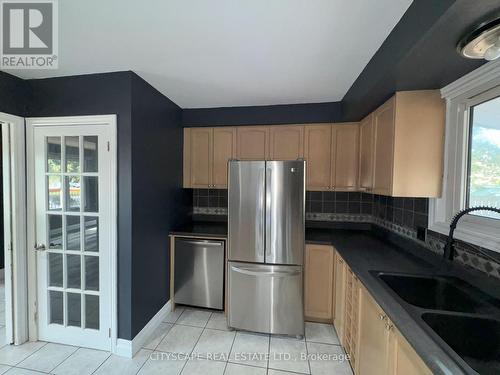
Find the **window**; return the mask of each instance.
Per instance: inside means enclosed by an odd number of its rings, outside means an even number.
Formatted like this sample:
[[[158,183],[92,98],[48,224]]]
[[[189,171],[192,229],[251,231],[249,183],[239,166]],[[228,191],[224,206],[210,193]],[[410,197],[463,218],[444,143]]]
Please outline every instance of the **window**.
[[[500,207],[500,97],[494,98],[470,107],[469,112],[469,129],[468,156],[466,198],[466,207],[488,206],[493,207]],[[477,211],[473,213],[478,216],[500,219],[500,214],[489,211]]]
[[[446,127],[443,184],[442,197],[429,200],[429,229],[447,235],[449,231],[451,222],[456,213],[466,208],[482,205],[500,207],[500,59],[486,64],[445,87],[440,90],[446,102]],[[462,217],[455,231],[455,238],[496,251],[500,253],[500,215],[487,211],[477,211]]]

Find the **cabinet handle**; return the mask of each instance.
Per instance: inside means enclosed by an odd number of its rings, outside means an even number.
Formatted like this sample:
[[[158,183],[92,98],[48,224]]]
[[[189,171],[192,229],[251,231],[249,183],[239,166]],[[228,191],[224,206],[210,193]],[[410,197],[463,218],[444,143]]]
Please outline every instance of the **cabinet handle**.
[[[385,326],[387,331],[391,331],[393,328],[394,327],[393,324],[388,323],[387,322]]]
[[[379,313],[379,318],[382,322],[383,321],[387,319],[387,316],[385,314]]]

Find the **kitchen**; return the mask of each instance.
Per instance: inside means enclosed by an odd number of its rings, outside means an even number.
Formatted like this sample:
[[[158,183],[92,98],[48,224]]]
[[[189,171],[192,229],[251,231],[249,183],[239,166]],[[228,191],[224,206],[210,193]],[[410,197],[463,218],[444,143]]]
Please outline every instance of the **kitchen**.
[[[0,119],[2,138],[5,250],[5,313],[0,326],[0,368],[8,373],[143,374],[367,375],[500,374],[500,211],[500,5],[497,0],[425,2],[408,0],[299,2],[191,3],[174,0],[146,5],[136,2],[61,2],[42,0],[50,7],[34,6],[29,16],[52,9],[53,55],[60,54],[55,68],[43,69],[2,67],[0,74]],[[30,7],[5,0],[0,6],[15,15]],[[46,35],[34,29],[30,31],[44,43]],[[100,59],[88,59],[88,51]]]
[[[184,187],[195,188],[193,199],[195,222],[172,232],[171,287],[174,302],[186,305],[213,308],[225,311],[228,328],[291,337],[308,342],[308,332],[333,326],[354,374],[431,374],[446,370],[458,374],[463,366],[482,373],[495,373],[497,366],[492,358],[467,355],[470,343],[461,345],[453,338],[474,335],[474,316],[483,300],[486,318],[498,315],[495,282],[487,277],[477,279],[463,271],[462,267],[445,261],[420,238],[427,225],[428,200],[422,197],[438,197],[440,193],[444,150],[445,104],[438,91],[400,92],[358,123],[223,127],[190,127],[184,129]],[[412,227],[388,217],[379,218],[378,210],[411,213]],[[301,372],[306,371],[293,361],[269,364],[269,368]],[[315,203],[334,204],[341,214],[315,213]],[[303,294],[294,278],[303,279]],[[207,263],[217,256],[217,265]],[[334,371],[334,364],[322,368]],[[214,294],[219,302],[211,305]],[[476,347],[483,344],[471,338]],[[466,317],[451,312],[469,313]],[[213,243],[220,245],[218,255]]]

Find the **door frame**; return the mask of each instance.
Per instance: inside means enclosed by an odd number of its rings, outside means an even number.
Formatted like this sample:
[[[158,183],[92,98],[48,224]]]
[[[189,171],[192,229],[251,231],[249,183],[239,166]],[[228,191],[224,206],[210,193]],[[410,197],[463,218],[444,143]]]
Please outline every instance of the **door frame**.
[[[35,219],[36,215],[35,206],[35,184],[34,161],[34,129],[46,126],[77,126],[94,125],[109,126],[112,134],[109,145],[111,163],[110,196],[115,198],[110,201],[110,217],[114,220],[115,224],[111,226],[110,238],[111,242],[109,275],[111,303],[111,318],[110,336],[111,342],[110,351],[115,353],[117,344],[117,226],[117,123],[116,115],[107,115],[75,116],[26,118],[27,180],[27,200],[28,244],[35,244],[36,240]],[[34,251],[27,251],[28,267],[28,306],[29,316],[28,323],[29,341],[38,341],[37,296],[37,282],[36,255]]]
[[[25,122],[24,118],[0,112],[0,118],[2,129],[3,194],[4,206],[4,228],[8,228],[4,232],[4,248],[5,262],[4,266],[5,292],[6,335],[9,342],[17,345],[27,341],[28,337],[27,323],[28,319],[27,298],[27,273],[26,264],[27,260],[26,241],[27,224],[26,219],[26,203]]]

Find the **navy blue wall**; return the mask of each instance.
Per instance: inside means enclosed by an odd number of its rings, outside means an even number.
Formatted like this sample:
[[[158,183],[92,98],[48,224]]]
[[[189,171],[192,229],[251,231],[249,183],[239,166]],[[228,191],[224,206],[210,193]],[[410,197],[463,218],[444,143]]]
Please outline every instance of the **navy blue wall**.
[[[0,112],[1,112],[24,117],[30,96],[27,82],[21,79],[1,71],[0,72]]]
[[[132,188],[133,241],[132,268],[132,336],[133,338],[170,298],[170,258],[168,234],[171,229],[186,220],[192,204],[192,191],[182,189],[182,137],[181,108],[167,98],[135,74],[132,78],[132,156],[133,183]]]
[[[181,109],[171,101],[132,72],[111,73],[66,77],[28,81],[32,94],[32,101],[29,107],[28,116],[49,116],[117,114],[118,118],[118,301],[119,338],[132,339],[169,299],[169,248],[168,233],[173,224],[185,220],[190,209],[192,196],[182,189],[182,140]]]
[[[298,104],[284,105],[259,106],[229,107],[189,109],[183,109],[182,114],[182,122],[184,127],[239,125],[251,125],[305,123],[322,123],[339,121],[341,117],[339,102],[330,102],[328,103]]]
[[[118,337],[126,339],[132,339],[132,186],[132,137],[131,92],[132,72],[119,72],[113,73],[86,75],[36,80],[28,80],[32,95],[32,100],[28,108],[27,116],[65,116],[111,114],[117,114],[118,156],[118,300]]]
[[[484,21],[500,15],[500,4],[498,0],[483,0],[479,1],[463,0],[441,0],[439,1],[414,1],[379,49],[350,88],[342,100],[342,121],[358,121],[380,105],[397,91],[406,90],[438,89],[443,87],[485,63],[485,60],[473,60],[462,57],[455,49],[459,40],[477,25]]]

